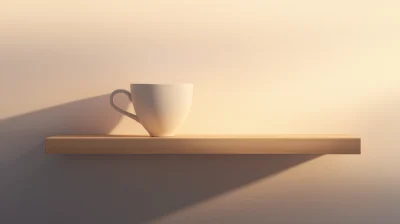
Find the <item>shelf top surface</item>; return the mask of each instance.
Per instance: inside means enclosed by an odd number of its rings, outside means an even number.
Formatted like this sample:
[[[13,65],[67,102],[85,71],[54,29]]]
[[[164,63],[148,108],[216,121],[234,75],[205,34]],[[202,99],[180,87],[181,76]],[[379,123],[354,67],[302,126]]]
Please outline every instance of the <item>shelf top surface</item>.
[[[147,140],[164,139],[359,139],[359,137],[353,135],[337,134],[275,134],[277,135],[271,134],[241,135],[234,134],[232,135],[222,135],[218,134],[214,135],[210,134],[202,134],[200,135],[179,135],[167,137],[154,137],[143,135],[62,135],[47,137],[47,139],[139,139]]]

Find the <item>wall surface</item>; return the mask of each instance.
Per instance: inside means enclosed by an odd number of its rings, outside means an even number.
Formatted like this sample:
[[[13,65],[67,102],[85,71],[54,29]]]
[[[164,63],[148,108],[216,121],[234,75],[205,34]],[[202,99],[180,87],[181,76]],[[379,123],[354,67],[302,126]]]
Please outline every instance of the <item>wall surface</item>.
[[[400,223],[399,131],[400,119],[400,4],[397,0],[364,1],[358,0],[274,0],[270,1],[242,0],[161,1],[39,0],[4,1],[0,4],[0,223],[289,223]],[[338,133],[359,135],[362,139],[362,155],[288,156],[72,156],[44,156],[44,137],[58,134],[94,134],[98,133],[145,134],[144,128],[126,117],[122,117],[109,107],[109,93],[118,88],[128,88],[130,83],[194,82],[195,90],[191,113],[179,133],[238,134]],[[121,95],[118,104],[133,112],[132,105]]]

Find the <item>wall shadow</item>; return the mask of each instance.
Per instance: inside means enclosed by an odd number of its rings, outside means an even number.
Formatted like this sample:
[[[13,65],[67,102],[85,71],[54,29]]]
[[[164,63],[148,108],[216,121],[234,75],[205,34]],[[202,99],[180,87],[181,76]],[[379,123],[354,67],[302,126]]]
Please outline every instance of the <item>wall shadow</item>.
[[[266,178],[317,157],[317,155],[158,155],[123,156],[44,155],[44,140],[46,136],[61,134],[106,134],[117,125],[122,117],[109,106],[109,95],[102,95],[6,119],[0,122],[0,223],[9,223],[145,223],[215,196],[244,186],[258,180]],[[117,104],[126,108],[130,102],[117,97]]]
[[[122,115],[113,110],[109,104],[109,94],[97,96],[48,108],[13,117],[0,120],[0,144],[1,142],[0,158],[14,159],[21,155],[30,151],[33,146],[44,142],[45,137],[54,135],[65,134],[100,134],[109,133],[120,121]],[[122,108],[128,108],[129,101],[126,97],[116,96],[115,103]]]

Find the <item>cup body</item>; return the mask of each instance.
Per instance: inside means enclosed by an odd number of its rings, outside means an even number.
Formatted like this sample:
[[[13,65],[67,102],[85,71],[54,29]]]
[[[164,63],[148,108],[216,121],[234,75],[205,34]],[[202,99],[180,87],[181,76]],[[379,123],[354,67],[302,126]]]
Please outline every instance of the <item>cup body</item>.
[[[193,93],[193,84],[185,83],[181,84],[131,84],[130,87],[133,106],[139,121],[151,136],[173,136],[182,125],[186,119],[191,109]]]

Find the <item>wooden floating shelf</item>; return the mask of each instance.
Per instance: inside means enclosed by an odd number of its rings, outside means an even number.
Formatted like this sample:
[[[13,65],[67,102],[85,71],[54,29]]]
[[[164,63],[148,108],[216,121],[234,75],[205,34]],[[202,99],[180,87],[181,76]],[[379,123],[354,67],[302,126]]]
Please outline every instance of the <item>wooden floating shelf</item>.
[[[154,137],[140,136],[118,135],[77,135],[73,136],[55,136],[46,138],[46,153],[49,154],[361,154],[361,139],[357,137],[342,135],[208,135],[192,135],[169,137]]]

